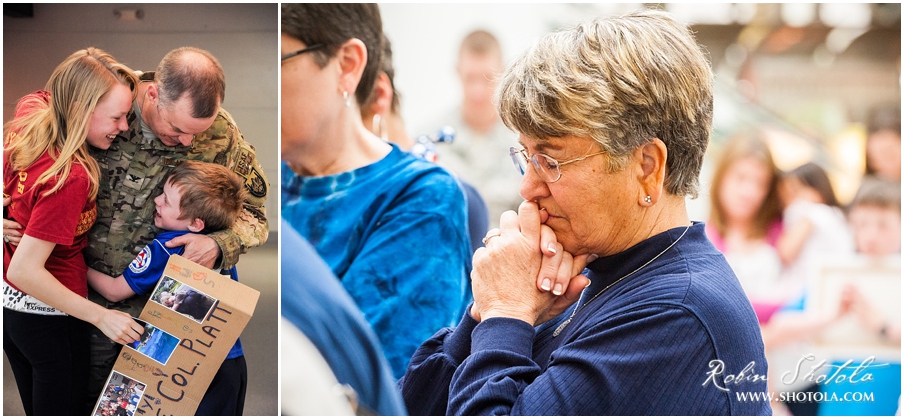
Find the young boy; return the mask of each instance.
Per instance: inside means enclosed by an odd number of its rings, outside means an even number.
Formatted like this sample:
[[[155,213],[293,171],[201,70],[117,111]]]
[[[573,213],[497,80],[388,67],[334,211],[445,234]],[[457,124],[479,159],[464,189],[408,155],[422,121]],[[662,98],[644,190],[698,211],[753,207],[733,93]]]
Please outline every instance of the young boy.
[[[900,270],[901,254],[901,184],[890,180],[869,177],[864,179],[848,210],[848,218],[853,234],[857,253],[869,259],[871,264],[888,267],[897,266]],[[901,392],[901,367],[900,358],[884,358],[878,356],[874,365],[885,365],[879,368],[870,368],[871,380],[854,381],[850,380],[822,382],[820,390],[824,394],[846,394],[853,392],[873,395],[869,403],[847,403],[843,400],[827,400],[819,404],[818,416],[875,416],[892,415],[898,411]],[[856,318],[858,326],[863,330],[869,331],[885,345],[899,346],[901,341],[901,323],[899,319],[887,315],[891,310],[876,305],[876,301],[867,298],[857,284],[852,282],[842,291],[849,295],[851,311]],[[863,358],[843,358],[834,360],[829,366],[832,373],[850,359],[854,366],[864,362]]]
[[[900,184],[890,181],[867,178],[863,182],[848,210],[848,217],[854,236],[856,247],[858,253],[875,257],[886,257],[892,255],[900,255],[901,247],[901,195]]]
[[[90,286],[110,301],[118,301],[136,294],[148,294],[154,289],[164,270],[170,255],[183,253],[184,247],[168,248],[163,243],[184,234],[227,229],[241,213],[245,193],[242,182],[236,175],[224,167],[216,164],[188,161],[175,166],[163,188],[163,193],[154,199],[156,209],[154,221],[156,227],[164,230],[138,254],[123,275],[113,278],[92,269],[87,273]],[[247,380],[247,371],[240,340],[238,339],[218,371],[201,401],[196,414],[200,416],[219,415],[242,416]],[[234,267],[221,273],[237,281],[237,273]]]

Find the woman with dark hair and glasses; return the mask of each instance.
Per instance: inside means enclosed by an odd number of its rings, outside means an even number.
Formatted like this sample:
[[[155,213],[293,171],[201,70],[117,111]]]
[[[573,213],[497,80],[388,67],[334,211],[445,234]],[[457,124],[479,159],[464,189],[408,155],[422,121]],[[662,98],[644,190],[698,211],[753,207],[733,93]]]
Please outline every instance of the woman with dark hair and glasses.
[[[705,236],[703,223],[690,221],[684,199],[697,195],[698,177],[712,122],[713,78],[709,64],[687,27],[664,12],[639,11],[618,17],[592,20],[573,29],[545,36],[504,73],[496,96],[502,120],[520,135],[521,149],[511,150],[517,168],[523,175],[519,194],[528,201],[502,215],[499,229],[491,230],[485,238],[488,246],[475,252],[472,276],[474,303],[456,328],[442,329],[420,347],[400,384],[410,415],[503,415],[771,415],[768,401],[741,401],[736,392],[766,392],[766,367],[763,344],[754,311],[726,261]]]
[[[282,214],[286,221],[313,245],[355,301],[375,331],[396,378],[402,375],[414,350],[438,328],[454,325],[471,299],[467,275],[470,252],[465,199],[455,179],[444,169],[415,157],[371,133],[362,123],[360,108],[370,98],[380,67],[383,34],[379,8],[374,4],[282,4],[282,134]]]

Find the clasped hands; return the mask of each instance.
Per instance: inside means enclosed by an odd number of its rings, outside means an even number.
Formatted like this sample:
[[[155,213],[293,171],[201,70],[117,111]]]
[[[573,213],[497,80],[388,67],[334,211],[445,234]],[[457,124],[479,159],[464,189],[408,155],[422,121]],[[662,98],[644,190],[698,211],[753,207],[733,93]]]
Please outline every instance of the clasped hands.
[[[499,232],[490,230],[485,241],[487,247],[476,250],[473,259],[473,269],[471,275],[474,301],[469,314],[478,321],[494,317],[515,318],[536,326],[556,317],[575,302],[591,280],[580,274],[595,257],[587,254],[574,256],[564,250],[550,227],[544,224],[549,215],[533,201],[524,201],[517,212],[507,211],[501,215]]]

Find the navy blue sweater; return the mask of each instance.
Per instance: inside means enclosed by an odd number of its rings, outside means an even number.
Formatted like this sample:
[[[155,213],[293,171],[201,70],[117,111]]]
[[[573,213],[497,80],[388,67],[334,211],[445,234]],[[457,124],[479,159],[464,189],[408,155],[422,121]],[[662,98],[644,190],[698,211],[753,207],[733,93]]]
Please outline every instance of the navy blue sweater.
[[[680,237],[685,227],[672,229],[644,241],[623,252],[594,261],[585,272],[593,282],[576,305],[584,305],[556,337],[553,331],[572,314],[573,308],[545,324],[535,328],[520,320],[493,317],[479,324],[466,313],[458,327],[442,329],[417,350],[404,377],[398,382],[411,415],[771,415],[768,401],[740,401],[738,392],[766,392],[766,363],[761,335],[753,309],[727,262],[706,238],[703,223],[695,223],[678,243],[646,267],[617,283],[618,279],[646,263]],[[616,284],[591,301],[592,297],[612,283]]]

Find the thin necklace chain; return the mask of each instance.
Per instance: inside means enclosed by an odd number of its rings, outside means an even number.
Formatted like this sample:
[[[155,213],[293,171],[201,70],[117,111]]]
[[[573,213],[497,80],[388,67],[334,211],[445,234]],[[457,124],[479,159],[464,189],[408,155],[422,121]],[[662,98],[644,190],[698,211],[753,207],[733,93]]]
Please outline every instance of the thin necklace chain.
[[[584,292],[583,290],[575,308],[569,318],[555,329],[553,336],[557,337],[572,320],[579,311],[588,305],[608,289],[630,276],[636,273],[653,262],[670,249],[682,239],[689,229],[690,224],[679,237],[667,247],[658,254],[644,264],[605,287],[584,304],[579,303],[583,297]]]

